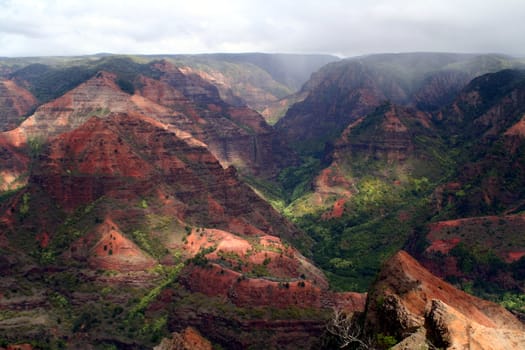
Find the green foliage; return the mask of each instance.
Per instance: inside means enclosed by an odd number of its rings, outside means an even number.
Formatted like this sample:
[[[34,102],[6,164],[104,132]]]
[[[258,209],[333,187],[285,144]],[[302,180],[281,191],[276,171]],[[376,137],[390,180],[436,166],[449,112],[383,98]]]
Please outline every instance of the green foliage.
[[[525,313],[525,294],[521,293],[518,294],[507,292],[503,294],[503,295],[499,301],[500,305],[510,310],[517,311],[523,313]]]
[[[202,267],[207,267],[209,263],[208,259],[206,255],[216,250],[217,246],[214,246],[206,248],[201,248],[199,252],[192,258],[187,260],[186,263],[189,264],[193,264]]]
[[[376,336],[377,345],[382,349],[388,349],[398,343],[397,339],[395,337],[381,333],[378,333]]]
[[[351,268],[353,264],[351,260],[344,259],[337,257],[329,260],[329,264],[335,269],[337,270],[342,269]]]
[[[66,297],[65,297],[59,293],[55,292],[49,298],[49,300],[54,307],[64,309],[68,307],[69,306],[69,302]]]
[[[129,81],[124,79],[117,79],[117,84],[120,88],[123,91],[131,95],[133,95],[135,91],[135,88],[132,82]]]
[[[95,326],[100,323],[100,321],[97,316],[93,311],[83,311],[74,321],[72,327],[72,332],[76,333],[77,332],[86,332],[93,328]]]
[[[14,75],[15,79],[21,79],[29,82],[29,89],[42,104],[62,95],[91,77],[95,72],[85,66],[79,66],[58,68],[54,68],[40,64],[34,64],[17,71]]]
[[[475,247],[468,247],[462,242],[461,242],[453,248],[450,252],[451,255],[457,258],[457,263],[460,270],[467,274],[474,275],[493,274],[497,272],[497,270],[505,269],[505,264],[502,259],[495,254],[491,249]]]
[[[166,249],[158,238],[141,230],[134,230],[131,234],[133,241],[137,243],[141,249],[149,254],[156,259],[160,259],[168,253]]]
[[[139,335],[146,338],[153,343],[157,343],[161,340],[164,335],[168,334],[167,321],[167,316],[160,316],[160,317],[146,321],[139,331]]]
[[[27,216],[29,214],[30,204],[29,205],[30,198],[30,194],[27,192],[23,194],[22,198],[22,202],[19,209],[20,215],[23,217]]]
[[[138,302],[131,310],[128,315],[128,320],[131,320],[139,314],[143,314],[144,311],[153,300],[155,300],[162,290],[163,290],[175,281],[184,265],[183,264],[179,264],[174,266],[165,266],[165,277],[157,286],[152,289],[138,301]]]
[[[284,192],[289,201],[294,201],[312,189],[311,186],[313,179],[320,169],[320,160],[311,157],[310,158],[306,158],[300,166],[286,168],[280,172],[278,179],[282,186]]]
[[[447,278],[450,282],[467,292],[482,298],[492,300],[496,302],[504,302],[503,296],[507,294],[509,304],[507,306],[513,305],[518,309],[520,306],[520,298],[514,298],[513,295],[518,289],[502,285],[501,280],[501,276],[505,276],[512,277],[518,284],[523,282],[524,278],[522,274],[523,269],[522,265],[525,259],[509,264],[505,263],[493,250],[481,245],[468,245],[463,242],[461,242],[448,253],[456,259],[458,269],[465,275],[461,278],[449,277]],[[442,261],[443,257],[435,256],[434,261],[439,264]]]
[[[347,201],[343,217],[327,220],[322,218],[322,212],[295,217],[289,216],[293,221],[315,241],[313,249],[313,258],[317,265],[324,269],[331,283],[332,288],[338,290],[347,290],[366,291],[378,272],[382,262],[401,248],[412,234],[415,228],[422,224],[428,217],[428,204],[424,197],[428,192],[428,180],[424,178],[408,181],[400,185],[393,185],[380,178],[368,176],[356,184],[357,192]],[[423,199],[418,198],[423,195]]]
[[[285,210],[286,202],[286,197],[283,192],[281,184],[276,182],[258,178],[244,174],[242,178],[256,193],[267,201],[274,208],[279,211]]]
[[[35,161],[42,151],[45,141],[43,138],[37,137],[30,137],[27,142],[29,150],[29,154],[32,160]]]
[[[255,264],[257,265],[253,265],[251,272],[247,275],[251,276],[258,277],[270,276],[270,274],[266,266],[267,265],[263,265]]]

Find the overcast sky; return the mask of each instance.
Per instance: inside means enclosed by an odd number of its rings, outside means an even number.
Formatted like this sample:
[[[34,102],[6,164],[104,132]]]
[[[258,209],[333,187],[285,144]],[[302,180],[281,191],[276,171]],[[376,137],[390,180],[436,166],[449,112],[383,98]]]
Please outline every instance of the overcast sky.
[[[140,0],[0,0],[0,56],[80,55],[104,52],[129,54],[235,52],[328,53],[346,57],[370,53],[424,51],[468,52],[495,52],[525,56],[525,0],[358,0],[186,0],[182,1]]]

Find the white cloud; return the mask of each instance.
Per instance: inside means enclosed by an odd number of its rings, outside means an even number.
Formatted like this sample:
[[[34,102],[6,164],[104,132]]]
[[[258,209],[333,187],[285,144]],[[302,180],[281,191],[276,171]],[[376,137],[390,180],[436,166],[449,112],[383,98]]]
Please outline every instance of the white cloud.
[[[99,52],[130,53],[167,53],[267,51],[272,52],[317,52],[353,55],[376,52],[425,51],[496,52],[525,55],[521,35],[525,30],[525,2],[518,0],[481,1],[465,0],[377,0],[363,1],[345,0],[303,1],[281,0],[234,0],[228,1],[194,0],[190,1],[132,0],[123,1],[91,0],[46,1],[28,0],[0,0],[0,56],[87,54]]]

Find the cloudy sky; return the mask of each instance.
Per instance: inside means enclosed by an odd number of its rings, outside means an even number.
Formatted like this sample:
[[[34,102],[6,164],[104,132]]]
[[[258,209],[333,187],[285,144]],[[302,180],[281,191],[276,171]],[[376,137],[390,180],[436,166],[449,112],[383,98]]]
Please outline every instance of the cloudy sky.
[[[0,0],[0,56],[78,55],[104,52],[129,54],[231,52],[325,53],[347,56],[383,52],[436,51],[459,52],[498,52],[525,57],[525,0],[267,0],[124,0]]]

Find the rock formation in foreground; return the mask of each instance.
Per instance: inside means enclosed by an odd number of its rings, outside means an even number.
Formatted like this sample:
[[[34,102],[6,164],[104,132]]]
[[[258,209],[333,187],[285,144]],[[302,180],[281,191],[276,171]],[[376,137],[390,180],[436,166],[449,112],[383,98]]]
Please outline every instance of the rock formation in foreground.
[[[525,347],[525,326],[509,312],[499,305],[472,296],[457,289],[430,273],[406,252],[401,251],[386,262],[368,296],[365,324],[368,334],[382,335],[378,338],[392,337],[399,342],[393,349],[425,349],[434,347],[448,349],[478,349],[482,350],[509,349],[521,349]]]

